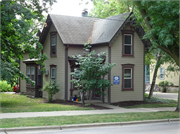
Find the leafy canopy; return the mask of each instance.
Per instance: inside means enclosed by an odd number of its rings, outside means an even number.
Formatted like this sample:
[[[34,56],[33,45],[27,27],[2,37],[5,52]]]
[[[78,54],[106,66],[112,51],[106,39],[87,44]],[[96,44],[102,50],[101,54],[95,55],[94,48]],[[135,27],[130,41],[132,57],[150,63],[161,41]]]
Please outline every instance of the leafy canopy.
[[[30,59],[35,58],[40,60],[36,63],[44,66],[43,61],[47,59],[47,57],[45,54],[41,55],[40,50],[42,50],[42,45],[38,42],[39,38],[34,35],[36,34],[39,27],[38,27],[41,22],[41,21],[44,17],[43,12],[47,12],[52,4],[57,1],[55,0],[41,0],[41,2],[38,0],[32,0],[24,1],[26,0],[17,1],[13,0],[9,1],[3,0],[1,2],[1,34],[0,32],[1,38],[1,72],[1,77],[3,80],[7,80],[8,82],[12,84],[17,77],[20,77],[28,81],[29,81],[33,82],[19,70],[19,59],[23,60],[23,53],[27,52],[31,53],[29,55]]]

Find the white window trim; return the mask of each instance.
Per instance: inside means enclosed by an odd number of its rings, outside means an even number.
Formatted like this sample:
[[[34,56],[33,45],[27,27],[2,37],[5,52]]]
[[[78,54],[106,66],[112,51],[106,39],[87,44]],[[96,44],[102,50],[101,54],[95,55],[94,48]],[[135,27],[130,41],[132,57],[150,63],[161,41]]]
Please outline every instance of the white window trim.
[[[132,88],[132,68],[124,68],[124,75],[125,75],[125,69],[130,69],[131,71],[131,77],[129,78],[125,78],[125,76],[124,77],[124,79],[130,79],[131,81],[131,87],[129,88]],[[124,85],[125,87],[125,82],[124,81]],[[126,89],[124,86],[123,88]]]
[[[166,79],[165,78],[165,75],[164,70],[165,72],[164,67],[160,67],[160,74],[159,78],[162,80]],[[163,73],[161,73],[161,69],[163,69]],[[163,78],[162,79],[161,74],[163,74]]]
[[[51,69],[51,79],[56,79],[56,69],[57,68],[53,67]],[[52,73],[52,69],[55,69],[55,76],[53,78]]]

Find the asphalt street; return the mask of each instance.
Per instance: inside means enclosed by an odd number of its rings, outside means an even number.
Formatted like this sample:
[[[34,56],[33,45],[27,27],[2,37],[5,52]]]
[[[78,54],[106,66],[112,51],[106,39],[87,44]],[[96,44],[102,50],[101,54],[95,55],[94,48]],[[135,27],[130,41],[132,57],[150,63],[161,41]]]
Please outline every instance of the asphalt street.
[[[180,134],[180,122],[174,122],[170,123],[157,123],[139,124],[131,125],[119,126],[121,125],[115,126],[107,126],[99,127],[81,128],[73,129],[55,130],[40,130],[34,131],[36,130],[29,132],[25,131],[13,132],[7,132],[7,134]],[[1,134],[3,134],[2,132]]]
[[[176,93],[163,93],[157,92],[153,92],[153,97],[156,97],[166,99],[170,99],[177,100],[178,98],[178,94]],[[145,92],[148,93],[149,95],[149,92]]]

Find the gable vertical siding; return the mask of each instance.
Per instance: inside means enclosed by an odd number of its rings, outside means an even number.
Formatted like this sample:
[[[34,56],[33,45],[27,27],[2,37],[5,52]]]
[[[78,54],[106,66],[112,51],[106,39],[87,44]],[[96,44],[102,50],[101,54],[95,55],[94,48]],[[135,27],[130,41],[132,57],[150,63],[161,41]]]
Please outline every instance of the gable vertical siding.
[[[47,76],[43,75],[43,79],[46,81],[50,81],[50,65],[53,64],[57,65],[56,68],[56,72],[57,70],[56,75],[57,73],[56,78],[56,82],[59,86],[60,90],[60,92],[58,92],[58,93],[54,95],[54,99],[64,99],[65,87],[65,47],[62,42],[57,32],[57,57],[50,57],[50,32],[55,32],[56,30],[53,24],[52,24],[50,29],[43,46],[43,53],[44,53],[48,56],[48,60],[45,61],[45,65],[46,69],[47,70],[49,71],[49,75]],[[47,98],[47,93],[45,92],[43,92],[43,97]],[[45,84],[43,80],[43,85]]]
[[[27,53],[23,54],[23,59],[22,61],[22,58],[20,61],[20,71],[26,75],[26,64],[22,62],[24,61],[23,60],[30,59],[29,58],[28,53]],[[24,94],[26,94],[26,81],[23,79],[24,80],[20,79],[20,92]]]
[[[111,87],[111,102],[123,101],[136,100],[142,101],[143,99],[143,87],[144,83],[143,78],[144,73],[143,72],[144,68],[143,59],[144,49],[143,44],[141,40],[136,33],[135,31],[134,33],[134,57],[122,57],[122,34],[120,33],[114,41],[111,46],[111,63],[115,63],[117,64],[116,66],[112,68],[111,75],[111,81],[113,84],[113,76],[119,76],[120,78],[120,84],[114,85]],[[134,64],[134,91],[122,91],[122,65],[120,64],[129,64],[127,63]],[[128,29],[129,31],[128,27],[124,28],[127,30]]]
[[[83,45],[82,47],[78,46],[69,46],[68,49],[68,56],[76,55],[81,54],[82,55],[84,51],[83,47],[84,49]]]

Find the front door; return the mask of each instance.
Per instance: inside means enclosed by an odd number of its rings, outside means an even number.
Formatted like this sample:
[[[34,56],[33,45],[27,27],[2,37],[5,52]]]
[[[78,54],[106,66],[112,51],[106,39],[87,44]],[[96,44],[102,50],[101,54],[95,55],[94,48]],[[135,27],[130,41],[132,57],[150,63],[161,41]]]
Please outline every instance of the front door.
[[[100,100],[101,96],[97,93],[101,90],[99,89],[95,89],[93,90],[92,99],[95,99]]]

